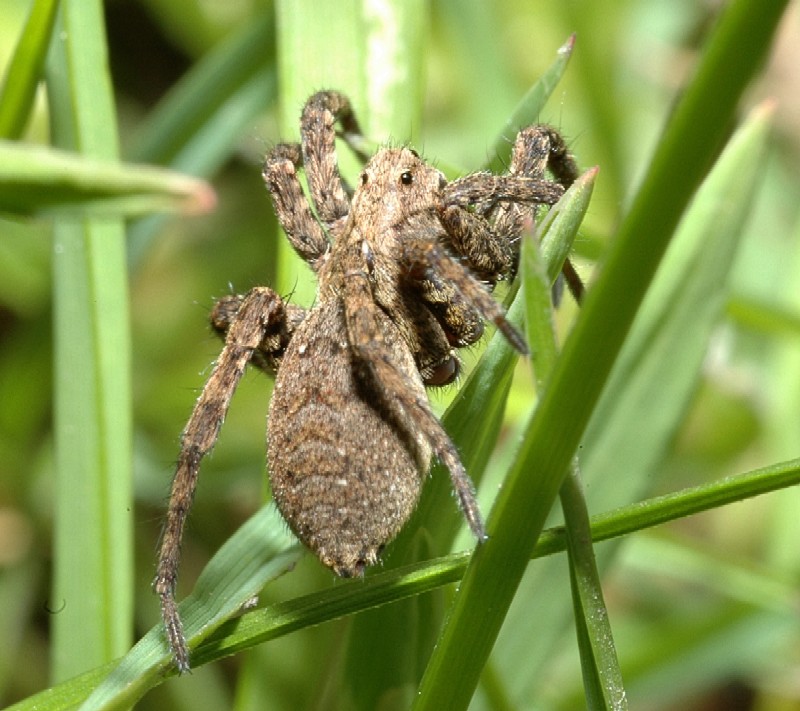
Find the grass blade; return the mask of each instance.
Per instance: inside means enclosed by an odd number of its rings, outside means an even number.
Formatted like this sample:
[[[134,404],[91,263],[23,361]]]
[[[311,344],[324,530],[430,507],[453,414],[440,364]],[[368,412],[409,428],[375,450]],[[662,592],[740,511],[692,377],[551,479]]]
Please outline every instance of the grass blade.
[[[83,157],[77,154],[45,147],[0,141],[0,209],[16,215],[30,216],[35,215],[70,214],[75,217],[87,212],[110,216],[123,217],[162,210],[177,210],[187,213],[208,212],[216,202],[212,188],[206,183],[172,171],[145,166],[128,165]]]
[[[180,606],[187,641],[192,649],[229,618],[234,615],[268,583],[292,568],[303,553],[303,549],[288,532],[274,505],[267,505],[251,518],[231,537],[206,566],[192,593]],[[157,625],[135,645],[80,708],[84,711],[127,708],[164,677],[173,662],[161,625]]]
[[[54,23],[60,0],[35,0],[6,74],[0,93],[0,138],[11,139],[19,138],[23,133],[32,109],[36,90],[41,79]]]
[[[276,90],[274,59],[274,18],[272,12],[264,12],[252,23],[213,50],[188,72],[157,106],[142,127],[131,149],[131,160],[166,165],[194,176],[208,177],[228,159],[232,148],[244,132],[249,129],[256,116],[274,101]],[[134,266],[141,261],[159,228],[164,224],[164,217],[158,216],[135,221],[129,229],[129,255]]]
[[[594,554],[588,510],[576,460],[561,487],[560,496],[567,532],[569,567],[574,612],[587,704],[590,709],[627,709],[625,693]],[[526,310],[526,325],[538,390],[554,368],[557,356],[556,336],[552,318],[551,291],[552,279],[533,239],[528,238],[523,241],[521,261]],[[548,226],[566,222],[574,235],[583,220],[592,190],[596,169],[579,180],[569,189],[577,195],[549,221]]]
[[[712,334],[724,311],[729,273],[763,163],[760,159],[767,138],[768,115],[760,108],[740,129],[698,194],[670,248],[634,324],[590,422],[580,449],[582,475],[591,494],[592,510],[608,509],[645,496],[679,424],[683,421]],[[542,618],[513,610],[505,625],[519,640],[537,639],[537,645],[529,649],[524,667],[510,644],[499,644],[494,665],[518,699],[535,697],[549,671],[549,651],[566,633],[571,611],[562,592],[562,567],[558,561],[549,560],[529,571],[518,595],[535,605]],[[599,564],[607,562],[615,549],[605,546]],[[542,619],[562,622],[543,625]]]
[[[246,86],[256,77],[267,88],[275,82],[271,78],[275,47],[273,14],[266,11],[253,22],[224,42],[200,62],[177,84],[148,117],[143,125],[131,150],[131,156],[135,161],[175,165],[187,168],[185,155],[197,153],[199,147],[192,147],[206,132],[205,126],[215,121],[220,110],[240,88]]]
[[[766,52],[785,3],[777,3],[768,9],[752,0],[738,0],[727,6],[702,58],[695,77],[683,95],[640,190],[610,252],[600,279],[591,291],[540,402],[519,455],[489,519],[490,540],[476,551],[451,611],[451,615],[423,679],[414,709],[466,709],[526,565],[532,548],[642,298],[686,205],[721,143],[740,96]],[[533,503],[523,517],[504,518],[515,498]],[[527,467],[536,462],[537,478],[526,476]],[[473,610],[494,610],[494,615],[475,615]],[[566,410],[570,418],[559,416]]]
[[[575,622],[587,707],[591,709],[611,709],[623,711],[628,708],[627,699],[608,614],[605,604],[600,577],[592,543],[589,516],[578,467],[577,461],[561,486],[560,497],[566,524],[570,578]]]
[[[279,124],[281,140],[299,140],[299,116],[305,101],[314,91],[324,88],[334,88],[345,93],[352,103],[364,131],[369,135],[371,127],[366,85],[366,41],[361,29],[361,3],[356,0],[343,0],[335,5],[316,3],[310,0],[278,0],[276,4],[278,61],[280,94],[279,101]],[[312,303],[314,290],[306,269],[285,239],[279,241],[275,287],[279,293],[292,293],[295,301],[304,305]],[[347,153],[340,151],[340,165],[344,174],[354,166]]]
[[[53,598],[63,609],[53,617],[52,675],[58,681],[120,655],[130,646],[133,606],[130,350],[124,232],[121,220],[94,221],[57,221],[54,228],[55,431],[56,495]],[[48,86],[54,144],[95,158],[114,161],[117,157],[116,119],[108,74],[102,8],[100,0],[67,0],[63,5],[48,65]]]
[[[523,127],[537,122],[546,103],[566,70],[575,45],[575,36],[573,35],[558,49],[556,59],[534,85],[530,88],[507,121],[504,128],[496,140],[490,152],[493,157],[487,169],[493,172],[503,172],[508,164],[512,147],[518,131]]]
[[[424,593],[461,579],[468,563],[469,553],[459,553],[370,577],[364,581],[353,581],[319,592],[248,613],[234,621],[223,624],[216,633],[196,648],[193,655],[196,663],[203,664],[303,628],[319,624],[378,605],[386,604]],[[598,542],[626,535],[697,513],[800,484],[800,458],[741,474],[730,476],[713,483],[658,497],[594,516],[591,520],[592,540]],[[114,662],[90,671],[11,706],[9,711],[66,711],[79,705],[119,663]],[[537,559],[567,550],[566,535],[562,526],[544,531],[531,557]],[[226,576],[235,562],[221,548],[218,560]],[[271,517],[269,504],[253,517],[263,521]],[[160,624],[147,633],[146,638],[161,639],[162,629]],[[787,588],[786,604],[791,606],[792,592]],[[268,526],[270,532],[275,533],[276,526]],[[160,654],[165,655],[162,641]]]

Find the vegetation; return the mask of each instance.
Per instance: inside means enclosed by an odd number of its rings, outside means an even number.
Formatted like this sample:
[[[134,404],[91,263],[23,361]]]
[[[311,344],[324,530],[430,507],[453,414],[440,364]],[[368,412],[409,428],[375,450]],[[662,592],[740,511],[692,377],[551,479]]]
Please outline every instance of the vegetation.
[[[136,708],[549,709],[598,708],[689,709],[712,697],[726,707],[774,711],[797,705],[797,519],[800,299],[795,273],[800,265],[798,127],[790,120],[797,41],[774,42],[785,3],[732,0],[719,12],[691,2],[524,3],[284,1],[221,5],[190,0],[7,0],[0,8],[0,61],[6,72],[0,102],[0,555],[0,699],[20,709]],[[519,362],[498,337],[465,356],[472,370],[459,387],[431,395],[475,480],[492,539],[475,554],[442,470],[435,469],[415,519],[363,581],[339,582],[295,546],[268,500],[264,469],[264,423],[271,382],[255,373],[245,377],[213,455],[203,468],[185,547],[180,592],[196,665],[191,677],[171,678],[151,584],[160,524],[181,429],[220,345],[204,325],[213,297],[266,283],[308,305],[314,285],[279,233],[258,173],[265,147],[296,136],[298,112],[308,94],[326,85],[349,94],[372,141],[410,141],[451,175],[501,163],[507,136],[534,119],[551,122],[569,137],[586,175],[536,230],[543,244],[523,243],[522,288],[501,293],[527,331],[534,357]],[[549,282],[570,245],[591,291],[582,310],[567,298],[553,314],[549,307]],[[234,616],[263,587],[258,608]]]

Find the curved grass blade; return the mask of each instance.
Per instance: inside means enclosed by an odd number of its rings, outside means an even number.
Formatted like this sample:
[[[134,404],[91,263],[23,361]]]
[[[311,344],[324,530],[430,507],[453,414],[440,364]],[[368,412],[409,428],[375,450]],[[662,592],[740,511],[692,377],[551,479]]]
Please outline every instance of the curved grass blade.
[[[239,90],[257,78],[266,87],[274,88],[274,78],[271,82],[267,75],[272,73],[275,48],[274,15],[270,12],[265,12],[241,31],[233,35],[196,64],[172,89],[147,118],[131,150],[131,157],[138,162],[166,164],[188,169],[186,155],[198,152],[197,143],[207,130],[207,126],[216,121],[221,110]],[[262,97],[266,101],[273,96],[271,91]]]
[[[194,648],[230,617],[237,614],[265,585],[293,567],[304,551],[288,531],[274,505],[267,505],[245,523],[219,550],[204,569],[192,593],[179,607],[189,648]],[[171,671],[172,658],[166,644],[162,627],[158,625],[145,635],[119,663],[80,708],[84,711],[106,709],[127,708]]]
[[[313,626],[369,608],[390,603],[421,594],[460,580],[468,560],[468,553],[457,553],[375,575],[363,581],[350,581],[321,592],[314,593],[247,613],[227,623],[197,649],[196,658],[199,663],[205,663],[306,627]],[[712,484],[692,488],[591,517],[591,539],[596,542],[642,530],[666,522],[755,496],[800,484],[800,458],[757,470],[728,477]],[[536,546],[532,559],[565,551],[567,547],[566,535],[562,526],[544,532]],[[794,590],[788,581],[782,586],[783,596],[778,595],[775,587],[769,602],[770,610],[781,604],[783,610],[792,611],[794,604]]]
[[[133,165],[91,158],[74,153],[36,145],[0,141],[0,210],[22,216],[63,214],[75,216],[87,213],[98,215],[123,217],[164,210],[180,211],[184,213],[208,212],[216,204],[213,189],[207,183],[176,172],[154,167]]]
[[[371,576],[365,580],[345,582],[329,589],[268,606],[263,609],[247,613],[227,623],[197,648],[195,658],[198,663],[206,663],[300,629],[319,624],[367,609],[418,595],[459,580],[466,567],[469,553],[457,553]],[[658,497],[591,518],[591,537],[594,542],[603,541],[762,494],[800,484],[800,458],[743,474],[730,476],[714,483]],[[567,542],[564,527],[544,531],[531,558],[536,559],[566,550]],[[792,609],[794,595],[790,585],[785,585],[783,602],[786,610]]]
[[[363,581],[353,581],[316,593],[273,605],[225,623],[193,651],[195,664],[204,664],[272,639],[366,609],[424,593],[461,579],[468,563],[469,553],[458,553],[373,576]],[[593,516],[591,520],[592,540],[598,542],[620,537],[701,512],[800,484],[800,458],[752,471],[727,477],[713,483],[668,494]],[[120,662],[112,662],[80,675],[14,705],[7,711],[66,711],[79,705]],[[562,526],[542,532],[531,559],[546,557],[566,550],[566,535]],[[788,587],[786,597],[786,609],[792,609],[794,592]],[[162,633],[160,623],[145,638],[161,638]],[[258,518],[271,516],[264,513],[269,505],[254,515]],[[159,641],[164,665],[167,651]]]

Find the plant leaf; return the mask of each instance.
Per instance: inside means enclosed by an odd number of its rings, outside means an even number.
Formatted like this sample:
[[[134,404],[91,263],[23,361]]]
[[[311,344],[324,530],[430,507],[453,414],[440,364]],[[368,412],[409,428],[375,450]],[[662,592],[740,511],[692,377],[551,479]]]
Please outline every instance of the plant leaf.
[[[214,191],[207,183],[176,172],[154,167],[127,165],[112,161],[90,158],[65,151],[41,146],[0,141],[0,210],[18,215],[93,214],[122,217],[164,210],[174,210],[186,213],[208,212],[215,204]]]
[[[65,608],[52,618],[52,677],[60,681],[117,656],[130,647],[133,614],[132,425],[129,316],[123,223],[114,218],[106,220],[57,220],[54,225],[53,274],[55,392],[54,397],[55,493],[53,599]],[[53,143],[95,159],[114,161],[118,153],[116,122],[103,27],[102,4],[99,0],[64,0],[48,58],[47,82]],[[38,198],[45,202],[48,196],[42,190]]]
[[[686,205],[725,136],[725,126],[734,113],[740,96],[766,52],[785,4],[780,2],[765,12],[764,6],[751,0],[735,0],[725,10],[704,54],[694,78],[683,94],[642,185],[622,226],[600,277],[591,290],[527,430],[519,456],[512,467],[488,521],[489,541],[477,549],[450,611],[447,624],[432,657],[415,701],[415,709],[461,709],[467,706],[525,570],[529,556],[565,474],[642,299]],[[524,515],[512,502],[528,501]],[[730,74],[726,67],[735,62],[736,71]],[[740,50],[743,41],[748,47],[746,54]]]
[[[17,139],[23,134],[33,106],[36,90],[41,80],[56,14],[59,7],[59,0],[35,0],[6,73],[0,93],[0,139]]]
[[[211,559],[198,580],[192,593],[179,607],[188,645],[193,648],[232,616],[236,614],[269,582],[293,567],[304,551],[288,531],[274,505],[267,505],[245,523]],[[118,664],[80,708],[84,711],[128,708],[150,688],[161,681],[172,664],[171,654],[166,645],[163,627],[159,624],[145,635]]]

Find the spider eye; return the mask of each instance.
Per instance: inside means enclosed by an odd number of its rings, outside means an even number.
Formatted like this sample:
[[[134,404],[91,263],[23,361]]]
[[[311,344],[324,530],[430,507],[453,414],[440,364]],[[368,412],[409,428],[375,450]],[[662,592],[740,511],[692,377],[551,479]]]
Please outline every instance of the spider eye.
[[[404,185],[408,185],[412,184],[413,180],[413,174],[409,171],[404,171],[400,176],[400,182]]]
[[[366,185],[368,181],[368,176],[366,172],[367,171],[365,171],[361,173],[360,178],[361,185]]]

